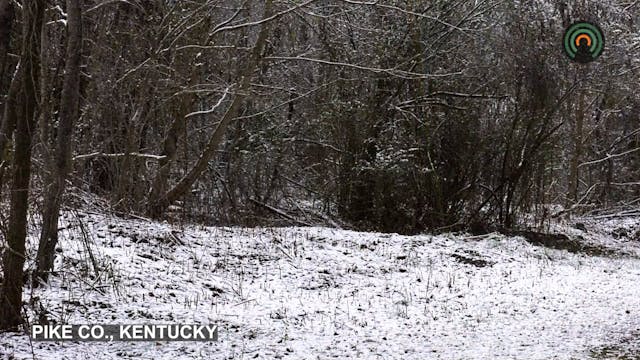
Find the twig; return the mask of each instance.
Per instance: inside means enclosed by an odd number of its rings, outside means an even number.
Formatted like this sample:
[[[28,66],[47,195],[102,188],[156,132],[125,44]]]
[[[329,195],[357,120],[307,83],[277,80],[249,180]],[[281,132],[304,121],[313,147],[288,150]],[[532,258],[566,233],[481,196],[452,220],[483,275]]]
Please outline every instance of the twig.
[[[292,7],[277,13],[269,17],[256,21],[249,22],[233,25],[224,26],[220,27],[220,26],[216,27],[208,36],[212,36],[218,33],[224,31],[235,30],[246,27],[250,27],[260,25],[267,22],[274,20],[280,17],[312,3],[318,0],[309,0],[305,2]]]
[[[426,74],[389,68],[379,68],[343,62],[330,61],[317,58],[312,58],[300,56],[271,56],[263,58],[266,60],[301,61],[312,62],[327,65],[344,67],[371,72],[377,74],[383,73],[392,76],[405,79],[428,79],[453,76],[462,74],[462,72],[458,72],[438,74]]]
[[[234,307],[244,304],[249,302],[256,301],[255,299],[248,299],[243,301],[232,305]]]
[[[638,151],[640,151],[640,147],[633,149],[621,153],[615,154],[609,154],[604,158],[587,162],[583,163],[577,166],[579,167],[596,164],[602,162],[619,157],[621,157],[632,153]]]

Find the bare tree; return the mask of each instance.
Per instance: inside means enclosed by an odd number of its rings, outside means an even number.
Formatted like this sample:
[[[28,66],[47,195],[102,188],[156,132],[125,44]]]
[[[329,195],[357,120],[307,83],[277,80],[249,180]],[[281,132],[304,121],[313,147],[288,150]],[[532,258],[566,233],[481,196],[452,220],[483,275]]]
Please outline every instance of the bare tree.
[[[14,10],[13,3],[9,0],[1,0],[0,3],[0,80],[5,78],[6,61],[9,49],[11,32],[13,21],[14,14]]]
[[[73,127],[78,117],[80,70],[82,55],[82,12],[80,0],[67,0],[67,42],[65,72],[60,104],[60,112],[55,153],[55,158],[47,191],[45,197],[43,220],[37,258],[36,278],[46,282],[48,273],[52,268],[55,248],[58,238],[58,221],[61,204],[66,185],[66,180],[71,169],[71,150]]]
[[[166,187],[161,185],[165,180],[166,171],[160,171],[150,198],[148,211],[150,215],[156,217],[162,215],[168,206],[183,196],[190,189],[206,168],[207,164],[218,148],[229,125],[236,117],[242,103],[246,97],[252,76],[262,57],[267,38],[269,21],[273,19],[272,14],[272,0],[267,0],[264,5],[263,20],[260,21],[261,29],[248,61],[240,72],[240,78],[236,86],[234,98],[211,135],[209,140],[196,162],[185,176],[172,188],[164,193],[162,189]],[[170,166],[170,159],[174,158],[175,140],[166,140],[165,149],[169,156],[166,163],[161,164],[164,167]],[[176,130],[180,125],[174,125],[171,130]],[[185,119],[176,119],[177,122],[183,122]]]
[[[0,301],[0,329],[10,329],[22,324],[21,310],[22,306],[23,272],[23,267],[25,260],[25,246],[31,165],[31,143],[36,121],[37,101],[39,82],[39,42],[45,4],[45,0],[34,0],[23,3],[23,22],[21,60],[21,70],[24,76],[14,77],[14,81],[20,77],[22,90],[19,99],[19,116],[16,123],[15,140],[15,152],[13,162],[13,182],[11,187],[10,212],[7,233],[7,246],[4,250],[3,259],[4,277]]]
[[[12,80],[6,95],[5,101],[3,101],[4,109],[0,111],[2,121],[0,127],[0,190],[2,186],[4,171],[6,168],[6,148],[9,140],[12,136],[15,125],[15,111],[13,102],[16,97],[20,82]],[[4,85],[5,77],[5,73],[8,69],[7,64],[7,59],[9,50],[14,14],[14,7],[11,0],[0,0],[0,85]],[[4,96],[5,90],[3,87],[0,96]]]

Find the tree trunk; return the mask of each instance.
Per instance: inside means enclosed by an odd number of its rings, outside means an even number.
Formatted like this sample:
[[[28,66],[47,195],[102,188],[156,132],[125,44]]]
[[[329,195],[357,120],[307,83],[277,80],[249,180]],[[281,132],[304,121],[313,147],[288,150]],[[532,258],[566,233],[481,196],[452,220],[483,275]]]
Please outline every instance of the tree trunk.
[[[152,184],[150,199],[152,204],[159,204],[158,200],[163,198],[167,191],[171,168],[177,157],[179,140],[181,135],[185,133],[186,129],[186,121],[185,116],[193,102],[193,95],[188,95],[179,103],[178,110],[167,134],[164,140],[163,150],[162,155],[166,156],[159,161],[159,168]],[[149,213],[155,217],[160,216],[164,209],[153,209],[151,206]]]
[[[44,282],[47,282],[48,275],[53,266],[54,252],[57,243],[59,213],[66,180],[71,169],[71,149],[73,126],[77,119],[78,113],[80,72],[82,45],[82,12],[79,0],[67,0],[67,41],[65,75],[61,97],[59,122],[57,134],[57,140],[53,170],[51,174],[52,178],[45,199],[42,227],[36,263],[37,267],[36,278]]]
[[[13,166],[13,181],[11,189],[10,212],[7,233],[7,246],[3,255],[4,279],[0,301],[0,330],[7,330],[15,328],[23,322],[21,314],[23,279],[23,268],[25,260],[25,245],[28,205],[28,196],[31,166],[31,141],[34,130],[37,103],[39,67],[39,41],[44,11],[44,0],[31,0],[23,3],[23,34],[22,61],[22,95],[19,100],[21,115],[16,124],[15,151]]]
[[[0,126],[0,189],[2,189],[4,174],[8,162],[9,146],[14,133],[17,120],[19,107],[18,100],[22,95],[22,75],[21,64],[19,63],[13,77],[7,97],[3,114],[2,123]]]
[[[9,50],[10,40],[14,14],[14,10],[12,2],[9,0],[0,0],[0,84],[5,80],[5,71],[7,55]],[[4,89],[2,89],[4,94]]]
[[[5,167],[6,169],[7,146],[12,136],[15,126],[15,101],[20,85],[19,77],[15,74],[19,74],[19,63],[16,71],[10,82],[9,88],[3,109],[0,113],[2,114],[2,123],[0,126],[0,191],[2,188]],[[7,69],[6,62],[9,50],[14,14],[14,8],[11,0],[0,0],[0,84],[4,85]],[[5,95],[5,90],[3,87],[0,96]]]
[[[578,201],[579,173],[579,163],[582,155],[583,139],[583,133],[585,95],[584,91],[581,91],[578,97],[578,106],[576,114],[573,132],[574,149],[570,163],[569,188],[567,206],[568,207],[574,204]]]
[[[261,29],[248,62],[240,73],[241,75],[239,85],[236,90],[236,94],[232,102],[212,134],[209,141],[196,163],[182,179],[170,190],[162,194],[155,194],[155,198],[150,198],[148,210],[149,215],[156,218],[161,216],[168,206],[183,196],[193,185],[201,175],[207,166],[223,139],[224,134],[227,128],[236,117],[242,103],[246,97],[252,75],[259,63],[267,40],[268,26],[268,21],[261,25]],[[264,13],[263,18],[268,18],[271,14],[273,0],[266,0],[264,7]],[[164,172],[160,172],[157,176],[162,176]]]

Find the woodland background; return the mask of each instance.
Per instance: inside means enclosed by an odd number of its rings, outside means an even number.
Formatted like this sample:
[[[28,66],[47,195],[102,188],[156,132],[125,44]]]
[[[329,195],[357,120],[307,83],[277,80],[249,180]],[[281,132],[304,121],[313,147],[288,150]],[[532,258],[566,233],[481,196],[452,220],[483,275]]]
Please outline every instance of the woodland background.
[[[441,0],[425,1],[287,0],[243,1],[230,0],[162,1],[0,0],[0,183],[2,210],[0,221],[4,240],[4,294],[22,284],[25,229],[30,218],[42,227],[37,274],[43,280],[51,267],[60,209],[96,205],[123,214],[217,225],[327,224],[357,229],[407,234],[467,230],[474,232],[545,224],[552,217],[613,207],[635,209],[640,201],[640,3],[636,1],[561,1]],[[585,65],[570,62],[560,47],[565,28],[578,19],[598,23],[606,36],[605,53],[595,62]],[[15,310],[16,298],[4,296],[3,301]],[[19,320],[6,314],[9,325]]]

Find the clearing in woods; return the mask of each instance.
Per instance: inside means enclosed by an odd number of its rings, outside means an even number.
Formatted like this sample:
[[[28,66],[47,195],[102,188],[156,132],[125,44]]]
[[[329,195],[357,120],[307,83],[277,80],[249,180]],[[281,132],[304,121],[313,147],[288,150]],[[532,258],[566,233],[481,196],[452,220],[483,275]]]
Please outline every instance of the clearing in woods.
[[[32,342],[24,334],[0,334],[0,354],[9,359],[108,359],[131,358],[165,359],[320,358],[447,359],[596,359],[639,358],[640,302],[639,220],[634,218],[582,219],[580,228],[558,225],[551,230],[563,232],[569,240],[580,239],[581,248],[559,249],[547,247],[530,234],[511,234],[416,236],[357,232],[324,228],[239,228],[173,227],[167,224],[117,218],[101,214],[64,213],[61,248],[56,257],[56,274],[47,288],[25,290],[24,298],[40,313],[30,313],[30,322],[48,321],[75,324],[100,323],[217,323],[221,329],[219,343],[166,342],[130,343],[64,343]],[[36,236],[31,236],[29,249],[34,250]]]

